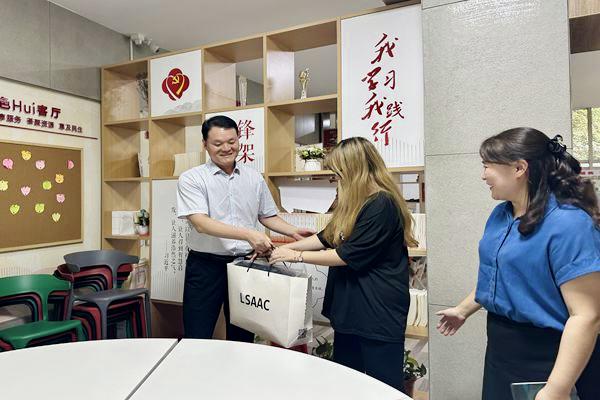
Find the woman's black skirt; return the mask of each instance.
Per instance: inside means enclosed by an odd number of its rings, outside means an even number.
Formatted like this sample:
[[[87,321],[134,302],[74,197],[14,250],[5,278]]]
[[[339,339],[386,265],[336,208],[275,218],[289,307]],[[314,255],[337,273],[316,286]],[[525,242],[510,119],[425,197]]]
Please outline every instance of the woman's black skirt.
[[[554,365],[559,348],[562,332],[547,328],[539,328],[529,324],[518,323],[488,311],[487,330],[488,342],[486,351],[482,400],[508,400],[512,399],[510,384],[518,382],[543,382],[547,381]],[[600,400],[600,341],[599,339],[590,360],[576,385],[577,391],[581,400]]]

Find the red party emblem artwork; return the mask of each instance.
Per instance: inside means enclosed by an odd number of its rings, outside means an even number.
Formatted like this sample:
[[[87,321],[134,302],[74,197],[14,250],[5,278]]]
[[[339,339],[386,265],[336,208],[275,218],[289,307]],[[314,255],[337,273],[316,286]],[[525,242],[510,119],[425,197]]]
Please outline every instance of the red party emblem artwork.
[[[167,94],[171,100],[175,101],[178,99],[180,99],[184,92],[188,89],[189,85],[189,77],[182,72],[179,68],[173,68],[169,73],[168,77],[165,78],[162,83],[162,88],[163,92]]]

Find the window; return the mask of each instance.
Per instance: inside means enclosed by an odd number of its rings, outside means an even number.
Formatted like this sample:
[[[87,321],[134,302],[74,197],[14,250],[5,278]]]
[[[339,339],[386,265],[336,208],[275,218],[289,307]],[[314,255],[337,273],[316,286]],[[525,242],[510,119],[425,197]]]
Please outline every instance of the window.
[[[586,108],[574,110],[572,113],[573,155],[580,161],[583,167],[600,167],[600,107],[596,108]]]

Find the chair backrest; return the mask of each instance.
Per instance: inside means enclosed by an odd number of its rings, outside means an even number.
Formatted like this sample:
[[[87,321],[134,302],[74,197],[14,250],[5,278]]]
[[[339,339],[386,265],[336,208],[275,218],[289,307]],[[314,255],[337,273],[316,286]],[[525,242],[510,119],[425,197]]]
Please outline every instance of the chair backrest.
[[[70,271],[74,273],[78,273],[83,269],[91,267],[106,266],[110,268],[112,277],[112,288],[117,288],[117,271],[120,266],[124,264],[134,264],[139,262],[139,257],[131,255],[115,250],[91,250],[89,251],[82,251],[68,254],[64,256],[65,261]]]
[[[43,274],[37,274],[33,275],[29,275],[15,276],[0,278],[0,298],[5,297],[18,295],[22,294],[33,293],[39,296],[41,302],[42,314],[44,320],[48,320],[48,298],[51,293],[57,291],[64,291],[69,290],[70,286],[69,282],[57,278],[51,275]]]

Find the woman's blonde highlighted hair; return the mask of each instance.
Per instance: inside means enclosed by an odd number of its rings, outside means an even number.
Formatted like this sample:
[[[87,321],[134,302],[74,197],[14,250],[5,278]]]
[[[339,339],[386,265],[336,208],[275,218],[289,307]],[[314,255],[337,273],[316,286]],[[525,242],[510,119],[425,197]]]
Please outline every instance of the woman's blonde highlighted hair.
[[[403,220],[404,244],[409,247],[418,247],[418,243],[412,235],[413,219],[405,201],[398,189],[378,152],[373,144],[363,137],[353,137],[341,141],[327,156],[325,160],[325,167],[333,171],[339,177],[337,205],[334,210],[332,217],[324,232],[325,239],[330,243],[336,246],[341,244],[344,237],[348,238],[352,233],[359,212],[368,199],[373,195],[379,192],[384,192],[391,196]]]

